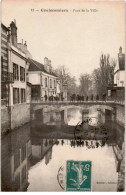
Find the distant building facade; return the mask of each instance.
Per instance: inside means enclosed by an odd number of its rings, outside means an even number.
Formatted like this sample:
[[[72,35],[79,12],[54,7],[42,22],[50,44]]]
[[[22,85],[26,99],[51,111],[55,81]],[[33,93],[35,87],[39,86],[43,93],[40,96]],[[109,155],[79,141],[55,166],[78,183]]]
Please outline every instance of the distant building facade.
[[[122,48],[121,47],[119,48],[118,59],[117,64],[115,68],[114,75],[114,85],[115,83],[117,87],[124,87],[125,85],[125,55],[126,54],[122,53]]]
[[[52,70],[51,62],[46,56],[44,59],[44,65],[34,60],[29,58],[28,60],[30,64],[28,72],[28,80],[32,85],[32,89],[31,93],[33,101],[34,100],[46,100],[46,96],[48,98],[51,96],[56,97],[57,93],[57,78],[56,74],[54,74]]]
[[[119,100],[124,100],[125,92],[124,93],[125,87],[125,55],[126,54],[122,53],[122,49],[120,46],[119,50],[117,64],[114,71],[114,86],[108,86],[108,97],[114,98],[115,100],[115,98]]]

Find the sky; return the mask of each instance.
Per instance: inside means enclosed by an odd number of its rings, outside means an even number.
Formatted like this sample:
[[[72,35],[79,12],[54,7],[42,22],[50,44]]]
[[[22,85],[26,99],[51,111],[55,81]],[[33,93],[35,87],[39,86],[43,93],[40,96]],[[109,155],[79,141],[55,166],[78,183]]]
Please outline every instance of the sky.
[[[76,77],[78,81],[80,74],[85,73],[91,73],[94,69],[99,67],[99,61],[101,53],[107,54],[109,53],[111,57],[117,60],[117,56],[120,45],[123,49],[123,53],[125,50],[125,2],[120,0],[121,1],[102,1],[70,0],[10,0],[2,0],[2,23],[8,27],[11,22],[15,19],[18,30],[18,42],[21,42],[21,40],[27,41],[28,49],[32,55],[34,59],[42,63],[44,62],[44,58],[45,56],[51,59],[53,68],[56,68],[60,65],[64,65],[68,68],[71,75]],[[41,12],[40,9],[68,9],[69,12]],[[76,10],[81,10],[85,10],[85,12],[79,12]],[[31,9],[38,10],[33,12]],[[90,11],[94,8],[94,12]]]

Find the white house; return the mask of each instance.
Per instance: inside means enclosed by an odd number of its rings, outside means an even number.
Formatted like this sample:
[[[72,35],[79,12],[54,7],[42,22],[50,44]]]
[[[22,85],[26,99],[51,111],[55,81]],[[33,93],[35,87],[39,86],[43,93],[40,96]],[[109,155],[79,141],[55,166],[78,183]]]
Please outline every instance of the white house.
[[[121,47],[119,48],[118,59],[117,64],[115,68],[114,75],[114,84],[116,84],[116,87],[124,87],[125,85],[125,54],[122,53],[122,48]]]
[[[29,67],[28,74],[28,80],[32,85],[32,92],[31,90],[32,99],[39,100],[45,100],[45,97],[46,95],[48,99],[48,97],[53,95],[55,97],[57,94],[56,88],[57,86],[57,77],[55,73],[53,73],[52,69],[51,62],[46,56],[44,59],[44,65],[34,60],[29,58],[28,61],[30,65]]]
[[[17,38],[17,32],[16,21],[12,21],[9,28],[10,29],[8,37],[8,66],[9,72],[13,73],[13,81],[12,85],[10,82],[9,87],[9,104],[11,111],[11,127],[12,129],[16,127],[20,126],[30,121],[30,104],[27,104],[26,99],[27,79],[26,81],[27,63],[27,58],[25,52],[24,52],[18,47]]]

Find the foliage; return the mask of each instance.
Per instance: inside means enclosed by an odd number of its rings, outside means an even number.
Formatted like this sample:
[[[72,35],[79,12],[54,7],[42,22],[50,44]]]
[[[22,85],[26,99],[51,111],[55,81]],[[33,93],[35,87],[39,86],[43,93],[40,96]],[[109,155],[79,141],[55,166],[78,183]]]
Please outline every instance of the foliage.
[[[62,78],[64,82],[66,82],[68,87],[67,88],[67,94],[69,100],[70,98],[70,96],[75,93],[75,94],[78,93],[78,88],[76,83],[76,79],[75,76],[71,76],[68,69],[63,65],[60,65],[55,71],[55,72],[61,80]]]
[[[100,57],[100,64],[99,68],[95,69],[94,70],[92,74],[86,74],[88,73],[81,74],[79,80],[81,85],[77,86],[75,76],[71,76],[68,70],[64,65],[58,67],[55,71],[59,78],[66,82],[68,86],[68,99],[70,99],[70,96],[73,94],[77,94],[81,95],[85,97],[89,96],[93,98],[92,94],[93,95],[98,97],[96,98],[99,99],[99,97],[104,95],[107,93],[107,89],[108,85],[109,85],[113,86],[114,82],[114,69],[116,65],[116,63],[115,59],[110,58],[110,56],[108,53],[107,55],[103,54]]]
[[[102,95],[107,93],[107,89],[108,85],[109,85],[113,86],[114,82],[114,69],[116,65],[116,61],[114,59],[110,59],[110,55],[109,54],[107,55],[102,54],[100,58],[100,67],[94,70],[92,74],[92,78],[93,78],[95,84],[94,85],[95,89],[97,93],[98,94],[102,96]]]
[[[80,83],[79,90],[80,94],[86,96],[88,95],[89,88],[91,83],[90,75],[86,73],[85,74],[81,74],[80,78],[79,79]]]

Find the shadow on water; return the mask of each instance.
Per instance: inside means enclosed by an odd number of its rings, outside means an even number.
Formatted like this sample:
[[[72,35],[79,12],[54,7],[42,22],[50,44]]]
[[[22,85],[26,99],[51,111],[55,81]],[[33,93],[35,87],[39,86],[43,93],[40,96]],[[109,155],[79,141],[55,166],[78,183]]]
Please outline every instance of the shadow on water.
[[[28,125],[24,125],[24,126],[18,129],[8,133],[8,134],[2,137],[1,142],[1,187],[2,191],[23,191],[27,190],[28,185],[28,171],[30,166],[29,165],[29,160],[31,156],[31,145],[30,130],[30,126]]]

